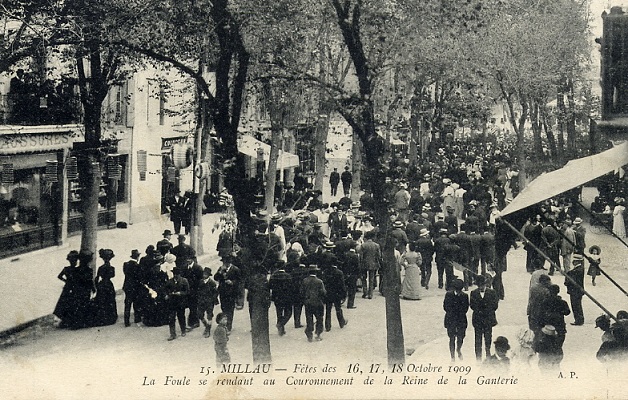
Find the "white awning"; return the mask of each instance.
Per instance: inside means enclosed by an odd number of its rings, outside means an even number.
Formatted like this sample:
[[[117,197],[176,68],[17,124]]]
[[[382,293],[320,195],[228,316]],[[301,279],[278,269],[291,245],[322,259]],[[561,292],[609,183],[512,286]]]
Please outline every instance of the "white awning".
[[[500,212],[504,216],[565,192],[579,186],[628,164],[628,142],[625,142],[601,153],[586,157],[569,161],[563,168],[544,174],[538,177],[524,188],[518,196]]]
[[[264,158],[265,164],[267,167],[270,156],[271,146],[252,137],[243,135],[238,140],[238,150],[242,153],[255,159],[257,158],[257,149],[260,148],[264,151]],[[299,158],[297,155],[279,150],[279,157],[277,163],[277,168],[280,169],[295,167],[299,167]]]

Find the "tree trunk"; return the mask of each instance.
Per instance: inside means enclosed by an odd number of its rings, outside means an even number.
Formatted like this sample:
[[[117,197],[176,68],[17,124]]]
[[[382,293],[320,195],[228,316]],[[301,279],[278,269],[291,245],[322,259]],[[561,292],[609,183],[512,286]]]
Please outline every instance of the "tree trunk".
[[[321,109],[322,113],[319,116],[314,134],[315,135],[314,142],[314,147],[316,175],[313,189],[322,191],[326,182],[325,178],[326,174],[326,161],[327,139],[331,115],[331,110]]]
[[[575,123],[576,115],[576,106],[574,96],[574,88],[573,79],[569,78],[567,81],[567,88],[566,88],[568,104],[567,111],[567,151],[570,158],[573,158],[576,154],[576,146],[577,136]]]
[[[352,169],[351,167],[352,174],[352,178],[351,192],[350,197],[354,202],[359,200],[362,187],[362,182],[361,184],[362,176],[363,161],[362,158],[362,147],[359,138],[354,133],[352,136]]]
[[[540,116],[539,106],[539,102],[533,100],[531,107],[531,125],[533,133],[534,148],[534,152],[535,158],[541,160],[544,158],[542,142],[541,136],[542,126]]]
[[[558,85],[557,101],[558,117],[558,125],[557,148],[557,157],[559,162],[563,163],[565,159],[564,150],[565,150],[564,141],[566,114],[564,99],[564,85]]]
[[[271,132],[272,137],[271,142],[271,146],[265,183],[266,184],[265,191],[265,208],[269,215],[274,212],[276,178],[279,155],[279,151],[282,146],[282,127],[273,122],[271,118]]]
[[[550,121],[548,121],[547,111],[545,107],[541,107],[540,111],[541,113],[541,119],[542,123],[549,145],[552,158],[555,162],[557,159],[557,148],[556,139],[554,135]]]

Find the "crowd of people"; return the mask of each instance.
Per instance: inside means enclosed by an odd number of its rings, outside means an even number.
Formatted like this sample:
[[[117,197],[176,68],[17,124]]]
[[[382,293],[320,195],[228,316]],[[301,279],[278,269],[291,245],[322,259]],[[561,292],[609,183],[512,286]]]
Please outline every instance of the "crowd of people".
[[[205,336],[210,338],[214,308],[219,305],[219,335],[215,333],[217,360],[230,360],[226,346],[233,324],[234,310],[243,308],[246,297],[250,302],[261,301],[267,307],[274,303],[278,335],[283,336],[291,319],[295,328],[303,328],[308,341],[322,341],[324,331],[331,332],[334,319],[341,330],[349,322],[344,310],[358,307],[357,294],[366,302],[386,287],[386,265],[396,269],[401,277],[400,298],[409,301],[420,300],[427,290],[446,290],[443,306],[451,359],[461,358],[469,308],[475,335],[475,354],[478,361],[508,365],[509,340],[501,335],[493,342],[492,329],[497,324],[496,310],[506,295],[502,277],[507,270],[507,252],[518,246],[517,235],[498,214],[518,192],[517,170],[507,148],[456,143],[438,149],[425,163],[413,169],[387,178],[384,187],[390,208],[388,221],[375,214],[374,198],[367,190],[357,202],[350,199],[351,180],[349,168],[341,175],[335,170],[328,181],[334,194],[342,181],[344,194],[337,202],[323,203],[321,191],[308,191],[306,185],[288,189],[279,195],[276,213],[259,210],[252,217],[255,234],[245,247],[236,240],[235,224],[228,224],[220,235],[216,250],[222,262],[215,273],[199,265],[193,248],[186,244],[186,235],[177,235],[178,245],[171,243],[172,231],[166,230],[161,241],[147,247],[144,256],[134,249],[124,267],[124,324],[129,327],[132,310],[135,322],[150,326],[169,325],[171,341],[177,338],[177,321],[181,336],[203,324]],[[531,275],[527,330],[518,337],[519,344],[538,354],[541,368],[555,368],[560,362],[566,331],[565,316],[573,313],[575,325],[583,325],[582,299],[584,293],[585,259],[589,262],[588,274],[593,284],[600,273],[600,246],[587,247],[584,229],[571,194],[541,203],[521,229],[526,256],[526,269]],[[99,253],[104,262],[94,282],[89,264],[91,254],[73,252],[68,255],[69,264],[58,277],[67,282],[55,312],[65,326],[75,328],[116,322],[115,295],[110,279],[115,273],[110,263],[114,253],[104,249]],[[600,359],[615,357],[624,350],[622,324],[607,327],[614,335]],[[394,242],[393,258],[387,259],[384,253],[386,233],[378,224],[389,224]],[[566,276],[565,285],[571,304],[560,298],[560,287],[550,281],[557,271]],[[175,214],[175,230],[185,226]]]

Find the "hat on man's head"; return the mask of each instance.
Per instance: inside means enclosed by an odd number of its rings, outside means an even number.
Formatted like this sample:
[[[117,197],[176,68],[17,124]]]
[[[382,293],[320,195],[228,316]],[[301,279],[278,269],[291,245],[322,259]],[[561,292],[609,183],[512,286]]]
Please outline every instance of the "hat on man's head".
[[[423,237],[428,236],[429,236],[429,230],[426,228],[422,228],[419,233],[419,235]],[[445,230],[446,232],[446,229]]]
[[[393,225],[394,228],[400,228],[404,226],[402,221],[397,220],[397,221],[394,222]]]
[[[440,228],[439,232],[442,233],[448,234],[447,233],[449,232],[447,228]]]
[[[458,279],[454,279],[451,284],[452,288],[458,290],[462,290],[464,286],[464,282],[462,280]]]
[[[579,217],[578,217],[574,219],[573,224],[578,225],[582,223],[584,221]]]
[[[183,234],[179,234],[177,237],[179,241],[184,241],[186,240],[186,236]]]
[[[556,336],[557,334],[556,328],[552,325],[545,325],[542,329],[541,331],[545,334],[551,336]]]
[[[498,336],[494,342],[495,347],[498,348],[509,350],[510,348],[509,342],[507,338],[503,336]]]
[[[323,244],[324,249],[325,248],[329,248],[328,249],[334,248],[337,246],[333,243],[335,242],[327,241]]]
[[[320,270],[317,265],[313,264],[312,264],[308,266],[308,272],[313,272],[320,271]]]
[[[131,253],[130,257],[135,259],[136,258],[140,256],[141,254],[137,249],[133,249],[131,252]]]
[[[583,262],[584,258],[582,254],[580,254],[574,253],[572,256],[572,261],[575,262]]]
[[[282,216],[278,213],[275,213],[271,215],[271,221],[273,222],[277,222],[281,220]]]
[[[172,231],[168,229],[167,229],[163,232],[162,236],[170,236],[172,235]]]

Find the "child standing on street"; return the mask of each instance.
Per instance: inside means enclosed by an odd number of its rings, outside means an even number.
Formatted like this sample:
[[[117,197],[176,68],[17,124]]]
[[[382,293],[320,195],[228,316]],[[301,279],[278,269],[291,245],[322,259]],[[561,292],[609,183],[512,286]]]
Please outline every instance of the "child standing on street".
[[[212,278],[212,270],[206,266],[203,271],[203,279],[199,282],[198,291],[198,298],[197,315],[205,327],[205,330],[203,336],[207,338],[210,337],[214,306],[218,303],[217,283]]]
[[[601,262],[600,256],[601,251],[600,246],[594,245],[589,248],[589,252],[590,264],[587,273],[587,275],[591,276],[592,282],[592,286],[596,285],[595,281],[596,277],[601,274],[599,266]]]
[[[228,353],[227,343],[229,339],[229,333],[227,329],[227,317],[224,313],[219,313],[216,317],[216,321],[218,325],[215,330],[214,334],[214,338],[216,355],[216,361],[218,370],[220,371],[223,364],[227,364],[231,362],[229,351]]]

